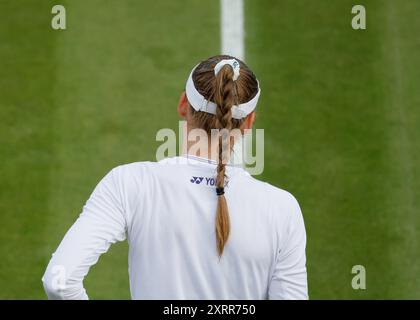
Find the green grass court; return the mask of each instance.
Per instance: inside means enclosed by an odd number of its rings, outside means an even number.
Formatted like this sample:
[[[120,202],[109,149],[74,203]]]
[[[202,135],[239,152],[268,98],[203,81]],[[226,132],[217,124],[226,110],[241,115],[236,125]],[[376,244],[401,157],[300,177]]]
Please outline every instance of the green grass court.
[[[256,128],[265,128],[265,172],[259,178],[288,190],[299,200],[305,219],[308,237],[307,254],[310,298],[327,299],[369,299],[420,298],[420,15],[420,0],[313,1],[309,0],[245,0],[246,61],[259,77],[262,89]],[[97,182],[112,168],[123,163],[153,159],[159,142],[155,141],[156,132],[163,127],[178,129],[177,102],[191,67],[201,59],[220,52],[219,1],[186,0],[182,1],[157,0],[153,1],[47,0],[0,0],[0,299],[45,299],[41,278],[51,254],[75,219]],[[126,243],[114,245],[91,271],[85,283],[89,296],[95,299],[129,299]],[[54,31],[50,26],[52,5],[60,3],[67,8],[67,31]],[[351,28],[351,7],[356,4],[364,4],[367,11],[367,30],[357,32]],[[354,291],[351,286],[351,267],[358,264],[366,266],[367,290]]]

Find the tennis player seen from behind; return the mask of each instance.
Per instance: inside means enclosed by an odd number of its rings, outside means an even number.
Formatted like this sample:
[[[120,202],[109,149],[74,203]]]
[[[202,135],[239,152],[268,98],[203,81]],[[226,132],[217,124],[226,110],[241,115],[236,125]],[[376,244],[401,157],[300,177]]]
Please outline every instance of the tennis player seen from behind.
[[[131,295],[133,299],[308,299],[305,249],[306,236],[303,218],[297,201],[290,193],[254,178],[241,167],[228,162],[230,152],[223,152],[232,140],[225,133],[210,137],[211,129],[243,130],[251,128],[255,117],[255,110],[260,93],[259,84],[254,74],[241,60],[228,56],[214,56],[198,64],[191,72],[178,106],[178,112],[185,121],[187,130],[202,129],[208,133],[213,152],[191,153],[189,144],[184,140],[183,155],[154,162],[139,162],[116,167],[101,180],[86,203],[80,216],[65,236],[52,258],[42,279],[45,290],[50,299],[89,299],[82,283],[89,270],[108,249],[112,243],[129,239],[129,274]]]

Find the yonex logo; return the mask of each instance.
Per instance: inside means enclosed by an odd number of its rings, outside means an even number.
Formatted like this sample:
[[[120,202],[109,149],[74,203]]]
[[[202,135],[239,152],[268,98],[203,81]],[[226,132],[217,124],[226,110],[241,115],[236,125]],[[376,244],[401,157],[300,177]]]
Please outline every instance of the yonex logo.
[[[194,177],[194,175],[190,181],[192,183],[194,183],[199,184],[203,181],[204,177]]]
[[[211,177],[197,177],[193,176],[190,180],[191,183],[200,184],[203,182],[204,179],[206,185],[209,186],[214,186],[215,184],[215,178]]]

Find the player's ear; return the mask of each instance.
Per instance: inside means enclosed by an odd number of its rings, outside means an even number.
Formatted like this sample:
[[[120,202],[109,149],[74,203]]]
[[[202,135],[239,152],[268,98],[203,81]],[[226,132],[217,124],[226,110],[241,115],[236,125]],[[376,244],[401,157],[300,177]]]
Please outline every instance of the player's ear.
[[[186,98],[185,90],[181,95],[179,101],[177,110],[179,115],[182,119],[185,119],[187,115],[189,106],[188,103],[187,96]]]
[[[252,129],[253,124],[255,120],[255,116],[256,116],[254,111],[253,111],[246,117],[242,125],[241,126],[241,130],[250,129]]]

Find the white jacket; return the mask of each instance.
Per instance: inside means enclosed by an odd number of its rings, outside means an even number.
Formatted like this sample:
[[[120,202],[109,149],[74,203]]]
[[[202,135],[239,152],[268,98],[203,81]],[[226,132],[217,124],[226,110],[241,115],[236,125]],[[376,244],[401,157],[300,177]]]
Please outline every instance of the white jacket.
[[[108,249],[111,244],[128,238],[129,246],[129,270],[131,294],[133,299],[308,299],[305,251],[306,239],[304,223],[298,203],[290,193],[253,178],[241,167],[227,166],[228,183],[225,190],[231,220],[231,232],[221,260],[216,253],[215,220],[217,198],[214,183],[216,164],[210,160],[190,156],[169,158],[159,162],[140,162],[119,166],[106,175],[97,186],[84,207],[81,215],[65,236],[52,258],[42,279],[48,297],[52,299],[88,299],[82,282],[89,270]]]

